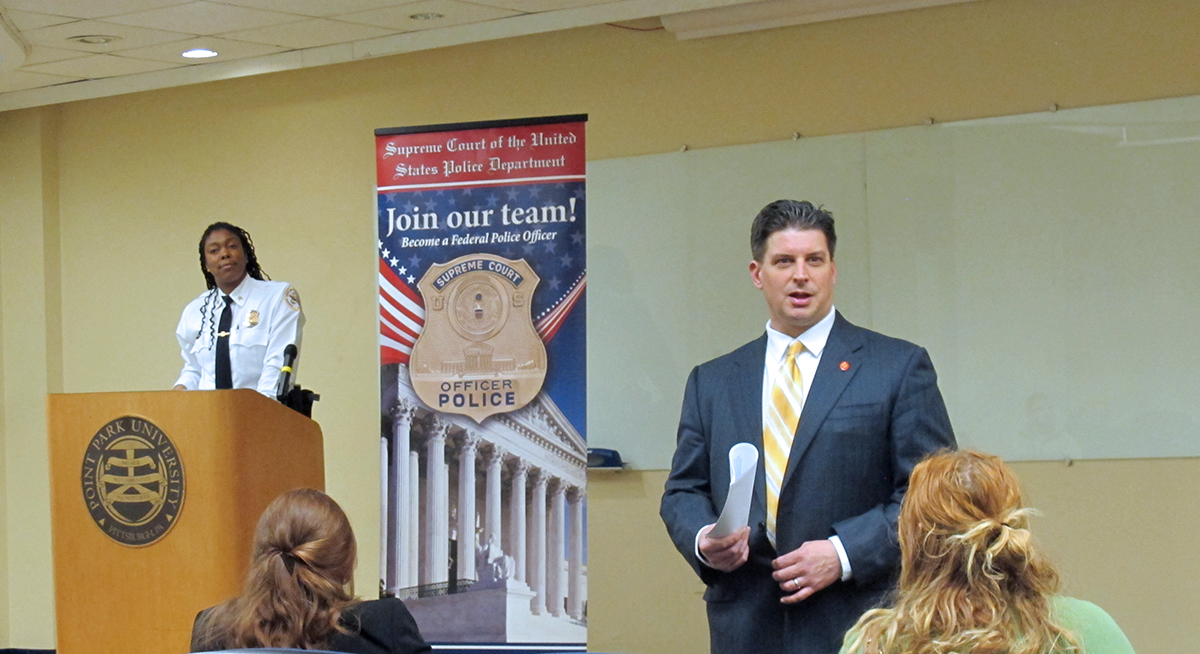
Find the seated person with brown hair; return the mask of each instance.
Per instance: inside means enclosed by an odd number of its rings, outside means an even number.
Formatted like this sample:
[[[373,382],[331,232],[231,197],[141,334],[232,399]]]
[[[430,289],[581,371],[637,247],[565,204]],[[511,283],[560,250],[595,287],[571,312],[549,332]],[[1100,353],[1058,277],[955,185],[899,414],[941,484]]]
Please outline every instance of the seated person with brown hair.
[[[394,598],[366,601],[355,600],[347,591],[356,561],[356,543],[349,521],[337,503],[321,491],[300,488],[281,495],[266,508],[257,526],[250,570],[241,595],[201,612],[194,622],[191,652],[260,647],[332,650],[354,654],[414,654],[432,651],[420,634],[417,625],[401,600]]]
[[[914,467],[898,520],[901,571],[893,607],[868,610],[846,634],[841,652],[847,654],[1134,654],[1128,639],[1108,614],[1090,602],[1057,595],[1060,576],[1034,545],[1027,524],[1031,509],[1025,508],[1017,478],[999,457],[971,451],[935,453]]]

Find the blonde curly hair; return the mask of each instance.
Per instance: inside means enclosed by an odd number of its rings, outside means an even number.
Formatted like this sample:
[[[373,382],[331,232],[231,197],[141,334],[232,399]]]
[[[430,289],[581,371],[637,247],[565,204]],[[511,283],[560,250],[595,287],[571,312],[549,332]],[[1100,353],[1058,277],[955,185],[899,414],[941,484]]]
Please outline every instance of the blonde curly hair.
[[[1060,585],[1058,573],[1033,544],[1027,523],[1032,510],[1025,507],[1017,478],[999,457],[969,450],[939,452],[914,467],[898,521],[901,573],[892,608],[874,609],[864,614],[844,638],[843,651],[858,654],[1065,654],[1081,651],[1078,638],[1059,623],[1052,610],[1052,599]]]

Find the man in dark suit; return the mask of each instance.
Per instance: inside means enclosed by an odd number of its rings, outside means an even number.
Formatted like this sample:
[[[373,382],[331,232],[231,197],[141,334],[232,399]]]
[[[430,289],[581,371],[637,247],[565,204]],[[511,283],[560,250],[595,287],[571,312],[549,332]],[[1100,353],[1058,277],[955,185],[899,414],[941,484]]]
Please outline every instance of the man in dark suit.
[[[881,602],[898,566],[896,520],[912,466],[929,452],[956,445],[930,358],[923,348],[852,325],[833,309],[836,235],[830,213],[807,202],[782,200],[769,204],[756,216],[751,231],[751,280],[763,293],[770,317],[766,334],[729,354],[696,367],[688,378],[672,467],[661,503],[661,514],[674,543],[704,582],[713,654],[835,654],[845,631],[862,612]],[[730,479],[728,450],[741,441],[757,446],[760,456],[748,526],[718,539],[707,536],[726,500]]]

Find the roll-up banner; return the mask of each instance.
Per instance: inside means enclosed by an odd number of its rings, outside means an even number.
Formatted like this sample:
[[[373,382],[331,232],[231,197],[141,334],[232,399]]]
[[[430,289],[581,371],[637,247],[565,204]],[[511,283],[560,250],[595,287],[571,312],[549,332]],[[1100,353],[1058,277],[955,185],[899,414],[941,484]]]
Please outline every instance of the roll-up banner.
[[[377,130],[377,225],[382,425],[380,447],[382,483],[380,594],[403,599],[428,642],[445,645],[439,651],[584,651],[586,642],[587,570],[586,534],[585,115],[563,116]]]

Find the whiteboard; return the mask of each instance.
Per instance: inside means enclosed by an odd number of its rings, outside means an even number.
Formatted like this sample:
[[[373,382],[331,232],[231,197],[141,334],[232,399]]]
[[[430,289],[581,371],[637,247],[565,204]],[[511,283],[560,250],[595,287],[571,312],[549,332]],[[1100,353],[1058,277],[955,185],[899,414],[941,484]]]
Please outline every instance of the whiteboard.
[[[1196,97],[844,135],[589,162],[588,309],[589,446],[615,448],[637,469],[665,469],[670,465],[685,378],[692,366],[729,351],[763,333],[767,309],[748,276],[750,222],[762,206],[778,198],[811,200],[833,211],[838,233],[836,306],[851,322],[926,346],[932,356],[960,446],[979,448],[1015,460],[1199,456],[1200,452],[1200,262],[1200,98]]]

